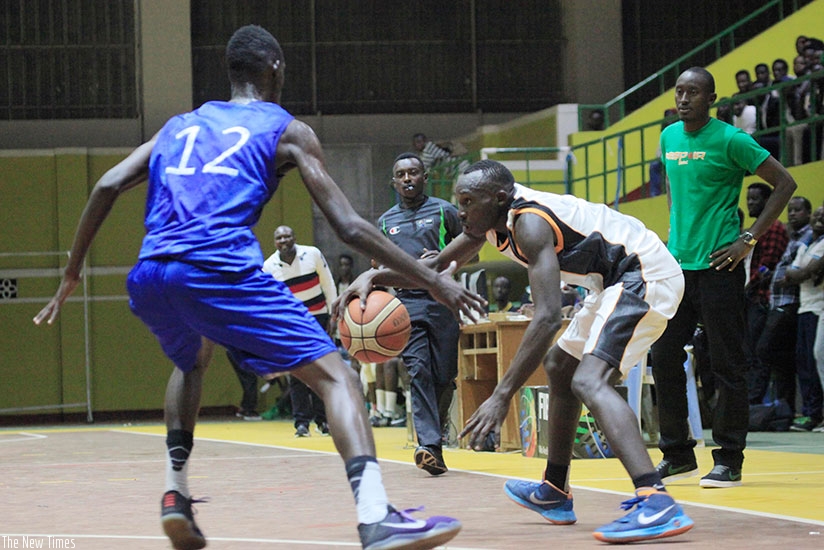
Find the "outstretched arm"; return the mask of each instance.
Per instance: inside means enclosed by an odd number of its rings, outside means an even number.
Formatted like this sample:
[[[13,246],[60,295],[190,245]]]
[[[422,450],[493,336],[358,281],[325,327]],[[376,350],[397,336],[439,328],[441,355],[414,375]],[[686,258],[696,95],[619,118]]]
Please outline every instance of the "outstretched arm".
[[[518,247],[529,260],[528,275],[535,308],[535,315],[526,330],[511,364],[491,395],[468,420],[459,437],[469,436],[469,447],[476,449],[482,448],[487,434],[493,431],[497,448],[500,442],[500,429],[508,411],[511,399],[540,364],[546,354],[555,335],[561,326],[561,310],[560,269],[554,246],[554,234],[548,224],[539,216],[532,214],[524,214],[518,218],[515,233]]]
[[[340,239],[368,257],[374,258],[380,263],[406,275],[416,286],[427,289],[434,298],[445,305],[459,318],[459,311],[469,316],[472,309],[482,313],[485,303],[483,299],[465,289],[450,276],[446,271],[439,273],[420,264],[408,255],[399,253],[397,247],[368,222],[357,214],[346,197],[328,173],[323,161],[321,147],[316,135],[305,123],[295,120],[288,127],[278,144],[278,157],[282,170],[296,166],[310,194]]]
[[[332,306],[336,317],[342,317],[346,306],[353,298],[358,297],[364,302],[366,297],[375,285],[399,288],[417,288],[418,286],[413,279],[400,272],[384,267],[371,269],[359,275],[341,294]],[[437,271],[453,275],[456,269],[475,258],[483,244],[483,240],[473,239],[464,234],[456,236],[441,252],[430,251],[417,261],[421,264]]]
[[[34,323],[40,325],[44,319],[49,324],[53,323],[59,313],[61,306],[79,284],[83,262],[97,232],[120,194],[146,180],[150,155],[155,142],[156,136],[132,152],[128,157],[106,172],[95,185],[90,195],[77,227],[68,262],[65,268],[63,277],[56,293],[50,301],[33,319]]]

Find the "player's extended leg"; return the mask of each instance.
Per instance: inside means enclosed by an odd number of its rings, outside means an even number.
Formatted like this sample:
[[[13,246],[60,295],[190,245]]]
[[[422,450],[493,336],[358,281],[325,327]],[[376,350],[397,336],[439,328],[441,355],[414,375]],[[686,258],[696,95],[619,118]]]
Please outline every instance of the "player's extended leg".
[[[635,416],[627,401],[623,399],[615,389],[615,384],[619,383],[621,374],[619,370],[610,366],[607,362],[587,353],[583,358],[572,380],[572,389],[595,416],[613,451],[633,479],[654,470],[654,466],[648,453]]]
[[[373,436],[361,395],[361,386],[355,372],[346,366],[339,354],[334,352],[292,371],[292,375],[298,377],[317,392],[326,405],[330,433],[337,449],[344,461],[348,478],[355,497],[358,517],[360,538],[364,549],[385,548],[433,548],[453,538],[462,527],[456,519],[437,515],[422,521],[416,521],[405,512],[401,512],[389,505],[376,456]]]
[[[650,458],[637,425],[637,420],[629,405],[615,390],[614,385],[620,378],[620,371],[594,355],[585,354],[572,380],[572,390],[590,410],[598,421],[611,447],[629,474],[636,489],[636,496],[622,503],[623,508],[630,511],[627,515],[597,529],[592,535],[604,542],[622,543],[647,540],[673,536],[688,531],[694,523],[667,492]]]
[[[543,482],[530,482],[510,480],[505,483],[505,493],[516,503],[538,513],[548,521],[555,524],[572,524],[577,520],[573,508],[573,500],[568,485],[568,478],[573,446],[581,410],[581,400],[571,391],[571,382],[579,361],[556,346],[552,346],[545,359],[544,364],[548,379],[548,456]]]
[[[166,490],[162,502],[161,519],[164,531],[171,541],[174,548],[178,550],[196,550],[206,546],[206,539],[194,521],[191,508],[192,500],[188,486],[188,461],[193,445],[193,434],[199,409],[202,390],[202,380],[213,352],[214,344],[203,337],[194,368],[186,373],[175,367],[167,385],[164,408],[164,413],[167,430]]]

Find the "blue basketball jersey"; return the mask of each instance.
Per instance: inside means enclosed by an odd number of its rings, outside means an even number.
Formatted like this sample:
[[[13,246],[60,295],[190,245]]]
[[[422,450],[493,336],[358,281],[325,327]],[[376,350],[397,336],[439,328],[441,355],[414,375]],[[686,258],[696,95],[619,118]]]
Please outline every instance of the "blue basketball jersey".
[[[234,272],[261,267],[264,258],[252,229],[259,219],[262,210],[277,188],[279,181],[275,159],[278,141],[293,117],[279,105],[262,101],[243,105],[227,102],[207,102],[196,110],[171,118],[161,130],[151,155],[145,221],[146,235],[139,255],[139,259],[167,259],[196,264],[215,270]]]

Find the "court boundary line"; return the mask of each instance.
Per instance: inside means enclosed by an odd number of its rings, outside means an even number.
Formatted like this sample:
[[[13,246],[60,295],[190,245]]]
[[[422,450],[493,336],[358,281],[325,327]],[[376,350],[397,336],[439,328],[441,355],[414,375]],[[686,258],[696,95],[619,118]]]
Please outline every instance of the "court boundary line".
[[[703,503],[679,499],[679,503],[706,509],[745,514],[752,516],[781,520],[810,525],[824,526],[824,521],[770,513],[752,510]],[[303,450],[279,445],[264,444],[241,441],[195,437],[195,440],[223,443],[228,443],[258,447],[283,449],[295,451],[333,456],[338,456],[338,452],[333,452],[310,449]],[[518,479],[526,481],[533,481],[533,479],[471,470],[449,468],[450,471],[490,477],[501,479]],[[569,485],[573,489],[580,491],[590,491],[621,496],[632,496],[632,493],[585,486],[577,485]],[[161,437],[165,437],[165,434],[158,434],[115,429],[111,430],[123,433]],[[379,462],[384,462],[416,467],[412,463],[398,460],[378,458]],[[784,475],[798,474],[796,472],[791,472]],[[777,475],[775,472],[768,475]],[[756,476],[760,474],[750,474]]]
[[[4,438],[0,434],[0,444],[7,443],[17,442],[22,441],[31,441],[40,439],[44,439],[48,438],[48,435],[42,434],[37,434],[26,432],[15,432],[16,434],[21,435],[27,437],[17,438]]]

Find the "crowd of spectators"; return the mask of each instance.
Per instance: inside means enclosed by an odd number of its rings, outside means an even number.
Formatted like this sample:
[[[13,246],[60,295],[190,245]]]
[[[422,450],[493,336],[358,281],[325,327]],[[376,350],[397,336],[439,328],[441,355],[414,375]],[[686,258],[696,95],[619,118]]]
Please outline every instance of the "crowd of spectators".
[[[734,74],[738,91],[730,98],[722,98],[717,113],[717,117],[755,136],[759,143],[786,166],[793,166],[824,158],[822,139],[824,128],[820,122],[813,124],[805,122],[809,117],[824,114],[824,77],[808,79],[793,85],[767,91],[762,94],[752,94],[757,90],[792,81],[822,70],[822,57],[824,53],[824,42],[818,38],[798,36],[796,40],[796,55],[792,61],[792,74],[787,60],[780,58],[774,60],[770,66],[765,63],[755,64],[753,80],[748,69],[741,69]],[[783,141],[781,131],[784,125]]]

